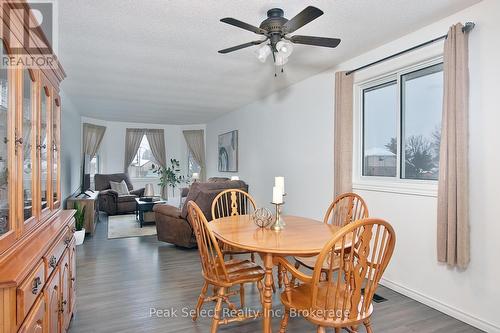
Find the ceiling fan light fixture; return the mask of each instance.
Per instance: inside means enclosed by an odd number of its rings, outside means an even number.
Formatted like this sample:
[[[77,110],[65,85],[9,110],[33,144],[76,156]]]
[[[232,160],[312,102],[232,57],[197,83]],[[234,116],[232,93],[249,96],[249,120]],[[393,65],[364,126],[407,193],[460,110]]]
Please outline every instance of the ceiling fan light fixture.
[[[280,52],[279,52],[275,54],[275,66],[279,66],[277,67],[283,66],[289,61],[288,56]]]
[[[271,50],[270,46],[266,43],[262,43],[255,51],[255,53],[257,57],[258,60],[263,63],[267,60],[267,57],[271,54]]]
[[[280,40],[276,45],[276,47],[277,51],[287,58],[292,54],[293,50],[293,44],[285,40]]]

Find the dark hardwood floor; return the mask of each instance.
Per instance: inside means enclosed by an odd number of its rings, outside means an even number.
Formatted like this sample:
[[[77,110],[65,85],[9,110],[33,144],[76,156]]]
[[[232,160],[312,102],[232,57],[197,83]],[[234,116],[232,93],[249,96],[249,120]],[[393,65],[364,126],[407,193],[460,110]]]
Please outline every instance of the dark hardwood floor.
[[[76,311],[70,327],[70,333],[108,332],[113,333],[124,332],[209,332],[210,318],[201,318],[194,324],[185,312],[192,309],[199,294],[202,283],[197,250],[184,250],[162,242],[158,242],[155,236],[107,240],[107,218],[101,215],[101,220],[93,237],[88,236],[83,245],[77,248],[77,302]],[[373,320],[374,333],[433,332],[447,332],[460,333],[480,331],[466,324],[384,287],[380,287],[377,293],[389,300],[375,305]],[[218,332],[261,332],[260,319],[221,326]],[[291,318],[288,332],[316,332],[315,327],[302,318]],[[247,307],[259,309],[256,286],[248,286],[247,291]],[[273,318],[273,331],[278,332],[280,318]],[[275,295],[274,305],[277,310],[281,309],[278,296]],[[212,309],[214,304],[204,304],[205,309]],[[163,316],[155,315],[154,310],[157,315],[159,310],[163,310]]]

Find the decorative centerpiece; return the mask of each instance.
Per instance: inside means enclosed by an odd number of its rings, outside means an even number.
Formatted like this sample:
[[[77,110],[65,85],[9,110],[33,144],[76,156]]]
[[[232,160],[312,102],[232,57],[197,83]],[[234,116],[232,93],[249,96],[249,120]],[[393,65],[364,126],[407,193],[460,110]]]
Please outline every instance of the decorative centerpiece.
[[[272,213],[266,208],[262,207],[257,209],[252,213],[250,217],[253,222],[259,227],[261,228],[265,228],[269,226],[272,222],[273,218]]]

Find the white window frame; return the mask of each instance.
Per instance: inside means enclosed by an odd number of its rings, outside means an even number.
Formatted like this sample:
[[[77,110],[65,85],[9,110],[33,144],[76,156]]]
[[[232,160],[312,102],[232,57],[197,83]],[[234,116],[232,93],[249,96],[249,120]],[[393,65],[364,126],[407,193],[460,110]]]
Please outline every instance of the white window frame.
[[[363,90],[369,88],[392,81],[396,81],[398,89],[397,93],[398,111],[396,115],[396,121],[398,125],[396,135],[398,152],[401,152],[401,96],[400,81],[402,75],[423,69],[443,62],[442,49],[443,43],[437,43],[437,44],[427,48],[416,51],[396,59],[385,64],[376,66],[377,68],[365,70],[359,73],[355,73],[354,84],[353,109],[354,113],[353,122],[353,190],[362,190],[405,194],[425,196],[437,197],[437,192],[438,182],[434,180],[401,179],[401,153],[397,153],[396,164],[396,177],[363,176]]]

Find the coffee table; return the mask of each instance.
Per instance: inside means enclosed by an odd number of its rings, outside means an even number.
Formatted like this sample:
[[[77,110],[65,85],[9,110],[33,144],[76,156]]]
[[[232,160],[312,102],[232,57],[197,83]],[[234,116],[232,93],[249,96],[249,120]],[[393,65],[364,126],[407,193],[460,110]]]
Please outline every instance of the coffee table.
[[[153,207],[157,204],[162,204],[167,203],[167,202],[163,200],[149,201],[144,201],[140,199],[142,198],[135,198],[136,202],[136,219],[138,219],[141,228],[143,227],[144,221],[144,213],[153,211]]]

